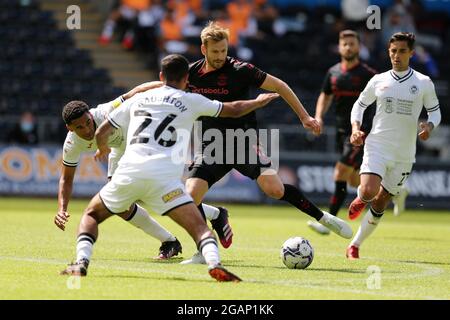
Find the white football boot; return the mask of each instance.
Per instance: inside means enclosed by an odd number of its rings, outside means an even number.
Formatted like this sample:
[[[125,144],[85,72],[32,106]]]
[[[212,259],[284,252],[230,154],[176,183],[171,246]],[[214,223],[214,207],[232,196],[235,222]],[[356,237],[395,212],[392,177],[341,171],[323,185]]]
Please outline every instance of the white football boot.
[[[351,238],[353,234],[353,232],[351,228],[348,223],[347,223],[343,220],[328,213],[329,212],[322,211],[324,215],[323,216],[319,221],[319,223],[326,227],[335,233],[347,239]]]
[[[202,254],[200,252],[196,252],[192,257],[191,259],[185,260],[181,262],[179,263],[181,264],[206,264],[206,261]]]
[[[330,230],[329,229],[318,222],[316,221],[309,220],[307,223],[307,224],[311,229],[320,234],[324,235],[328,235],[330,234]]]

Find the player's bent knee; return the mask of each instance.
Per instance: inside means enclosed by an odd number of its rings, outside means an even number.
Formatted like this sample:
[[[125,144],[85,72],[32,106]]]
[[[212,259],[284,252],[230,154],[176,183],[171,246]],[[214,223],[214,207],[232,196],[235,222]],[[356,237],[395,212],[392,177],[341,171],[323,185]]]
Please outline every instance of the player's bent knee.
[[[370,200],[374,198],[377,194],[379,190],[380,189],[370,185],[361,185],[360,188],[360,195],[363,199],[368,200]]]
[[[285,191],[283,186],[273,186],[269,187],[263,188],[266,195],[272,198],[277,199],[281,199],[284,195],[284,193]]]
[[[186,186],[186,191],[193,199],[196,205],[198,205],[202,202],[204,194],[208,191],[208,183],[205,181],[201,179],[195,178],[191,178],[186,181],[185,188]]]

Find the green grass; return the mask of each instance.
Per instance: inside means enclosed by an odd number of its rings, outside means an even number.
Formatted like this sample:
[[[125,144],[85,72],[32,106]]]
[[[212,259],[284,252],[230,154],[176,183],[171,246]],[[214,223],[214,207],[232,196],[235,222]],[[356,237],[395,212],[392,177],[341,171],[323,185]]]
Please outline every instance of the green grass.
[[[53,225],[53,219],[57,206],[56,200],[11,198],[1,198],[0,203],[0,299],[259,299],[450,299],[450,214],[446,212],[420,211],[409,211],[399,217],[393,217],[391,212],[387,212],[376,232],[366,242],[361,250],[362,260],[348,261],[343,254],[349,241],[335,235],[321,236],[310,231],[306,225],[308,217],[289,207],[228,205],[235,237],[233,244],[228,250],[221,249],[223,264],[244,279],[242,283],[218,283],[208,276],[205,265],[180,265],[181,257],[163,262],[151,259],[157,253],[160,243],[117,217],[113,217],[101,225],[99,238],[95,246],[88,277],[82,278],[79,289],[67,289],[67,278],[57,274],[74,258],[76,229],[82,212],[88,201],[72,201],[70,211],[72,215],[66,231],[62,232]],[[310,240],[315,250],[314,262],[305,270],[290,270],[284,267],[279,257],[279,250],[282,243],[291,236],[302,236]],[[152,215],[175,234],[183,244],[183,257],[188,258],[195,250],[195,245],[186,233],[168,218]],[[381,289],[367,289],[368,266],[377,266],[381,271]],[[359,225],[359,221],[350,223],[355,233]]]

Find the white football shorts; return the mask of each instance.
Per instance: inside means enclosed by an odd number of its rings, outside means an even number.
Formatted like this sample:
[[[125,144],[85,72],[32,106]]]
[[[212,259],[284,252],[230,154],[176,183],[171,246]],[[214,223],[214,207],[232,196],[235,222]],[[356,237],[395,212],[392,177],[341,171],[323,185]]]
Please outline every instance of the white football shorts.
[[[363,157],[363,161],[360,170],[360,174],[366,173],[370,173],[378,175],[382,178],[381,184],[389,193],[395,196],[399,194],[401,188],[408,178],[411,172],[413,165],[413,163],[398,162],[391,160],[386,159],[380,155],[372,153],[367,157],[365,152]]]
[[[184,204],[193,202],[191,196],[186,193],[184,185],[180,179],[173,179],[165,180],[160,178],[148,179],[141,179],[122,175],[114,174],[111,179],[100,191],[100,197],[106,207],[110,212],[115,214],[127,211],[134,202],[140,200],[146,203],[152,210],[158,214],[163,215],[167,213],[171,210]]]

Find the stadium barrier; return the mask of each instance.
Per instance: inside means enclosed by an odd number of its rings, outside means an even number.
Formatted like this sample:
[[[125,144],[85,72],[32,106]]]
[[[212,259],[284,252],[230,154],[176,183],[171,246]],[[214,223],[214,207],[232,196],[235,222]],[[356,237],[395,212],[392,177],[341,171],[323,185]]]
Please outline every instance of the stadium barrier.
[[[61,166],[61,149],[54,146],[42,146],[33,148],[17,146],[0,146],[0,194],[4,195],[25,196],[42,196],[57,197],[57,192]],[[407,208],[433,208],[450,210],[450,163],[419,163],[415,164],[413,171],[406,184],[409,191],[409,196],[407,200]],[[298,186],[315,202],[321,205],[327,205],[330,196],[334,189],[333,177],[334,163],[333,157],[322,156],[321,159],[281,160],[279,174],[284,182]],[[279,203],[263,195],[256,183],[238,173],[234,170],[217,183],[207,195],[206,201],[253,203]],[[98,192],[107,180],[107,172],[106,163],[100,163],[95,161],[92,154],[84,154],[81,158],[77,169],[73,192],[73,197],[90,197]],[[351,201],[355,193],[355,189],[349,188],[350,195],[347,200]]]

